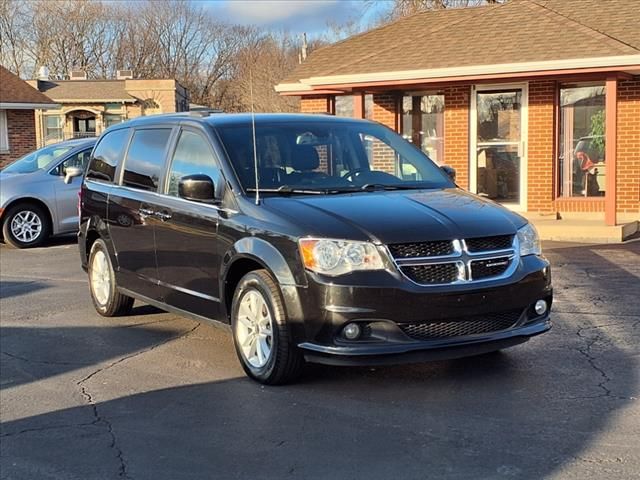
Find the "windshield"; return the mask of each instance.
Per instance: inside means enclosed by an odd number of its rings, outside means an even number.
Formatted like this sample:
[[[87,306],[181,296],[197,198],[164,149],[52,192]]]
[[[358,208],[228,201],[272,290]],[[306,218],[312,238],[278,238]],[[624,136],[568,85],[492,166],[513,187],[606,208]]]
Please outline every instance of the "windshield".
[[[446,188],[454,186],[445,173],[433,162],[421,152],[392,131],[378,124],[361,122],[323,121],[313,122],[256,124],[256,146],[258,161],[258,180],[260,191],[280,193],[334,193],[383,189]],[[232,164],[245,190],[254,192],[256,187],[251,125],[234,126],[219,128],[220,137]]]
[[[65,154],[67,152],[72,148],[71,146],[53,145],[35,151],[17,160],[2,170],[5,173],[31,173],[44,168],[50,164],[54,160]]]

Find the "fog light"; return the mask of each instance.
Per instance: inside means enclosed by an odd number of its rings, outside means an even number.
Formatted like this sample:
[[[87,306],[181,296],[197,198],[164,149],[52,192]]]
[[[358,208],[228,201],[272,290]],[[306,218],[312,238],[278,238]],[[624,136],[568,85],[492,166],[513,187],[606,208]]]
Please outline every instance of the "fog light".
[[[359,337],[361,333],[361,329],[357,323],[350,323],[344,327],[343,332],[344,337],[349,340],[355,340]]]
[[[535,304],[535,308],[534,306],[535,312],[539,315],[543,315],[547,310],[547,305],[546,301],[542,300],[538,300]]]

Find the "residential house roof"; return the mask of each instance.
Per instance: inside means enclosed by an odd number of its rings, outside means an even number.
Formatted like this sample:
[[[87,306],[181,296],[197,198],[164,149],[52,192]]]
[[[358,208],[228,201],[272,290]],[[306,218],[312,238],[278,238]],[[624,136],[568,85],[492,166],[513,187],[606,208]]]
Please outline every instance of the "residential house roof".
[[[50,98],[34,88],[4,67],[0,65],[0,108],[42,108],[42,106],[56,105]]]
[[[94,102],[98,103],[113,102],[132,102],[136,100],[133,96],[129,95],[125,89],[125,80],[39,80],[32,82],[37,82],[38,88],[41,92],[45,92],[48,96],[58,102],[67,103],[82,102],[80,103]]]
[[[640,70],[640,10],[638,0],[512,0],[503,4],[468,8],[427,11],[410,16],[317,50],[275,89],[282,92],[324,87],[360,81],[375,81],[454,76],[469,73],[500,73],[539,69],[557,70],[575,68],[621,66]]]

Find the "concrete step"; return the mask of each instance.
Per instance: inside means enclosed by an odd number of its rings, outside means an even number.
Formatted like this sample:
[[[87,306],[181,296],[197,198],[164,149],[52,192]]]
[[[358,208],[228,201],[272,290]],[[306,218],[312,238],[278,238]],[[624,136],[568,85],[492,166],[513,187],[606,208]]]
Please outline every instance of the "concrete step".
[[[538,218],[533,217],[529,219],[535,226],[542,240],[566,241],[570,242],[591,243],[619,243],[631,237],[640,231],[640,221],[633,221],[614,226],[605,226],[603,220]]]

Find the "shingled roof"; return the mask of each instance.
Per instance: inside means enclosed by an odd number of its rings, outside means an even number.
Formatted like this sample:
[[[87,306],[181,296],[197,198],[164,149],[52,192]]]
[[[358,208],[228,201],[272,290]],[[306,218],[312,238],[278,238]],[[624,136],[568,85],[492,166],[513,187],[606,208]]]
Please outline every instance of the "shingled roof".
[[[38,86],[39,90],[46,93],[50,97],[56,101],[64,103],[70,103],[79,102],[83,103],[90,102],[132,102],[137,100],[126,92],[124,80],[51,80],[47,81],[39,81]]]
[[[316,51],[285,80],[276,89],[280,91],[294,90],[299,86],[302,90],[323,85],[339,84],[350,76],[383,80],[417,78],[436,70],[455,75],[457,69],[473,67],[478,72],[493,70],[482,67],[503,65],[505,73],[511,66],[542,62],[557,69],[570,68],[573,60],[583,60],[584,64],[603,66],[618,65],[639,67],[640,61],[640,2],[636,0],[512,0],[503,4],[469,8],[428,11],[407,17]]]
[[[19,78],[4,67],[0,65],[0,105],[3,108],[36,108],[32,106],[52,106],[56,104],[48,97]]]

